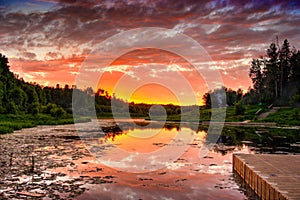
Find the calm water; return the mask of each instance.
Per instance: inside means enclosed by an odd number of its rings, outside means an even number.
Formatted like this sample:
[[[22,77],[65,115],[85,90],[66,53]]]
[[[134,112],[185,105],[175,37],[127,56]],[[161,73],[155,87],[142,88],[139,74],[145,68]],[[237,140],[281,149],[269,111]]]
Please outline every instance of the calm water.
[[[157,122],[150,123],[140,120],[122,120],[117,124],[111,120],[101,120],[95,122],[85,123],[78,125],[44,126],[17,131],[12,134],[0,136],[1,147],[0,178],[0,199],[26,199],[33,196],[42,199],[182,199],[256,199],[252,193],[240,187],[241,183],[232,173],[232,154],[236,152],[255,153],[259,149],[250,141],[240,142],[249,136],[234,128],[229,130],[235,133],[231,137],[222,137],[207,153],[207,132],[188,124],[180,126],[175,123],[162,124]]]
[[[149,123],[137,120],[134,125],[125,120],[117,123],[121,129],[116,126],[110,126],[110,128],[103,128],[105,136],[94,137],[97,133],[97,126],[93,125],[94,127],[89,126],[89,132],[82,131],[81,135],[87,147],[94,157],[94,160],[87,159],[88,165],[85,166],[89,168],[99,164],[104,168],[109,171],[114,183],[110,184],[89,185],[89,190],[76,199],[248,199],[243,190],[236,181],[232,172],[232,153],[236,152],[255,153],[250,148],[245,145],[240,146],[226,145],[221,143],[212,148],[209,152],[205,151],[206,147],[205,140],[207,136],[206,132],[184,125],[180,127],[176,124],[171,123],[164,127],[162,123]],[[84,130],[88,129],[85,127],[79,127]],[[94,173],[87,176],[94,176]]]

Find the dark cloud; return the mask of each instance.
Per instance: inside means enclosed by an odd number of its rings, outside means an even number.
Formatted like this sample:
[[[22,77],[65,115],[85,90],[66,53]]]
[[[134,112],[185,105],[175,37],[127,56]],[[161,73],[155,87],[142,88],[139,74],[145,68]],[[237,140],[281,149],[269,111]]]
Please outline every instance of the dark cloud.
[[[26,58],[31,59],[31,60],[36,58],[36,54],[32,52],[23,52],[21,55]]]
[[[140,27],[160,27],[169,28],[188,35],[200,43],[208,52],[216,62],[228,62],[228,69],[235,60],[254,57],[264,54],[265,49],[277,34],[281,39],[288,38],[296,48],[300,48],[300,38],[299,34],[300,28],[300,6],[299,1],[271,0],[266,1],[256,0],[247,1],[229,0],[202,1],[194,0],[173,1],[169,0],[105,0],[97,1],[91,0],[87,1],[71,0],[39,0],[35,3],[44,2],[53,3],[53,8],[43,12],[14,12],[5,10],[6,4],[0,4],[0,52],[12,57],[19,57],[18,63],[26,62],[26,72],[32,71],[67,70],[62,66],[47,68],[48,64],[42,64],[42,59],[53,60],[66,59],[66,63],[73,53],[85,55],[91,51],[96,44],[122,31]],[[29,60],[40,60],[31,67],[28,66]],[[228,71],[233,76],[237,75],[232,71]],[[241,70],[237,66],[237,71]]]

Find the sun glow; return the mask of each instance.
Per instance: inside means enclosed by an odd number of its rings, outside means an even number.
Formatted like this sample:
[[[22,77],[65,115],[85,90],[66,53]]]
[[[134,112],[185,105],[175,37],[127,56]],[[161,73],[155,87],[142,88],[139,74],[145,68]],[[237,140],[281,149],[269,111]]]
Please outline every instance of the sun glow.
[[[147,48],[135,50],[123,55],[115,60],[110,66],[102,66],[102,69],[96,69],[102,71],[101,77],[98,83],[98,88],[101,88],[107,91],[110,95],[114,94],[117,98],[122,99],[128,102],[154,104],[194,105],[202,105],[202,94],[208,90],[204,80],[195,68],[188,62],[180,56],[164,50]]]
[[[146,102],[150,104],[167,104],[180,105],[180,103],[177,96],[171,91],[167,88],[163,86],[156,84],[149,84],[147,85],[141,86],[141,87],[134,91],[134,92],[131,96],[129,102],[141,103],[145,103]]]

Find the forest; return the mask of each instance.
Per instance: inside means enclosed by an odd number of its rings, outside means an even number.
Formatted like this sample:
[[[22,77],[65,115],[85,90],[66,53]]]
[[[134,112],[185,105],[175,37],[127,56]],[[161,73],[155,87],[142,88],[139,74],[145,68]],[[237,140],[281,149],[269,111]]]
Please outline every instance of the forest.
[[[111,102],[113,101],[120,113],[125,112],[129,110],[131,117],[148,117],[149,110],[152,105],[146,104],[142,104],[128,103],[111,95],[106,91],[100,88],[96,93],[90,87],[83,90],[77,89],[76,86],[72,86],[66,85],[62,87],[58,84],[54,87],[44,87],[38,84],[25,82],[22,78],[19,78],[17,74],[11,73],[9,65],[9,61],[4,55],[0,54],[0,114],[5,115],[9,114],[18,116],[23,115],[34,115],[36,118],[47,115],[56,119],[63,118],[72,118],[72,98],[73,92],[76,92],[76,98],[73,103],[78,112],[86,116],[94,110],[95,110],[98,117],[112,117]],[[177,106],[171,105],[164,105],[168,114],[180,114],[180,107]],[[91,108],[91,105],[87,105],[90,100],[94,101],[95,108]],[[76,105],[80,105],[77,108]]]
[[[35,115],[39,113],[49,114],[54,117],[59,117],[71,112],[72,90],[67,87],[66,85],[63,89],[58,86],[55,88],[47,87],[43,87],[37,84],[33,84],[25,82],[22,78],[20,78],[15,74],[10,71],[8,63],[8,59],[4,55],[0,54],[0,114],[31,114]]]
[[[226,87],[204,93],[203,100],[207,108],[211,107],[211,95],[215,95],[222,89],[226,92],[226,106],[236,106],[240,108],[244,105],[263,105],[261,104],[269,105],[271,104],[275,106],[289,106],[300,107],[300,51],[290,45],[287,39],[285,39],[282,45],[271,43],[269,47],[266,51],[266,56],[261,56],[252,60],[249,72],[249,76],[252,80],[253,86],[249,88],[245,95],[241,89],[236,90],[228,89]]]

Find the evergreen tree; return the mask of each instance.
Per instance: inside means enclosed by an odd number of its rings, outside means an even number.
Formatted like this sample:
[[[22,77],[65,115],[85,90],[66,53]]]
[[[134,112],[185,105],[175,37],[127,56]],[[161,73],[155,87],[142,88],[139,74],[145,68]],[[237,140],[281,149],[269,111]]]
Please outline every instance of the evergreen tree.
[[[268,58],[264,71],[264,77],[266,82],[265,83],[267,99],[273,99],[278,97],[279,95],[279,66],[278,53],[278,49],[275,44],[276,43],[272,43],[267,51]]]
[[[252,80],[253,84],[254,91],[256,94],[254,95],[250,93],[251,98],[257,98],[257,93],[262,102],[275,103],[282,105],[287,105],[292,96],[300,94],[300,52],[295,49],[291,50],[290,45],[287,39],[286,39],[279,50],[273,42],[267,50],[267,57],[259,59],[253,59],[250,69],[249,75]],[[250,98],[248,94],[246,98]]]
[[[253,59],[251,63],[251,67],[250,70],[249,75],[252,80],[253,85],[254,89],[258,94],[260,96],[262,92],[263,84],[262,66],[262,61],[258,59]]]
[[[300,51],[298,51],[295,49],[292,51],[292,55],[290,60],[291,64],[291,68],[290,81],[293,86],[295,86],[297,92],[300,94]]]
[[[283,44],[279,52],[280,68],[279,67],[280,75],[280,96],[282,97],[285,95],[287,87],[287,85],[291,75],[291,55],[290,45],[287,39],[285,39]]]

